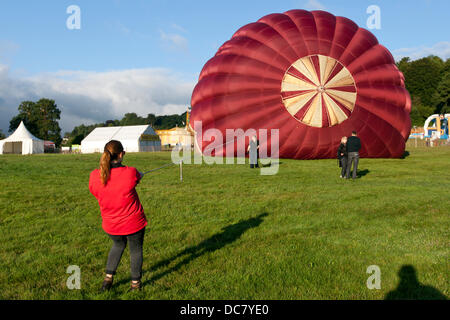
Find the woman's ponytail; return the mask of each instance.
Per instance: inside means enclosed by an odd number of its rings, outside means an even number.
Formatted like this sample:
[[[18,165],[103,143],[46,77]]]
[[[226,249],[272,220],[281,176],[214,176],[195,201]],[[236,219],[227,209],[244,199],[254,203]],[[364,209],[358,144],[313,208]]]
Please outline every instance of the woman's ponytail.
[[[116,160],[119,154],[124,151],[122,144],[118,141],[112,140],[105,145],[104,151],[101,157],[100,162],[100,177],[102,183],[105,187],[110,177],[111,167],[111,161]]]
[[[111,154],[108,149],[107,151],[106,148],[102,155],[100,161],[100,177],[103,185],[106,185],[108,180],[109,180],[111,167],[110,161],[111,163]]]

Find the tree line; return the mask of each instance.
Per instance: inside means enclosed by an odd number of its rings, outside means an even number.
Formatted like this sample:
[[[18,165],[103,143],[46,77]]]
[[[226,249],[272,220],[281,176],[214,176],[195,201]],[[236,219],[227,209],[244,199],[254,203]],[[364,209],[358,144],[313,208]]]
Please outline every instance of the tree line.
[[[412,105],[410,117],[413,126],[423,126],[426,119],[433,114],[441,114],[450,113],[450,59],[444,60],[436,56],[429,56],[424,58],[412,61],[407,57],[400,60],[397,65],[404,75],[406,88],[410,93],[412,101]]]
[[[38,138],[44,140],[53,141],[58,147],[62,141],[61,134],[61,129],[58,122],[60,118],[61,113],[54,100],[43,98],[36,102],[30,101],[23,101],[18,108],[19,114],[12,118],[9,125],[9,132],[11,133],[16,130],[22,120],[29,131]]]

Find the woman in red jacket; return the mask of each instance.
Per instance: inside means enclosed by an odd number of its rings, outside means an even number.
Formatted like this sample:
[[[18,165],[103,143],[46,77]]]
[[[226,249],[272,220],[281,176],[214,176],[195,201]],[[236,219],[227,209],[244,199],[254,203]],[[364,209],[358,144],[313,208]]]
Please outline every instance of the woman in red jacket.
[[[100,208],[102,219],[102,226],[105,231],[113,241],[113,245],[109,253],[106,268],[106,276],[103,282],[102,290],[109,290],[112,285],[114,276],[122,255],[126,247],[127,243],[129,243],[131,266],[131,290],[141,289],[141,283],[143,254],[142,250],[145,230],[147,224],[147,220],[142,206],[135,188],[142,178],[142,174],[135,168],[122,165],[122,161],[125,154],[122,144],[118,141],[112,140],[106,144],[100,160],[100,168],[92,171],[90,175],[89,188],[91,193],[97,198]]]

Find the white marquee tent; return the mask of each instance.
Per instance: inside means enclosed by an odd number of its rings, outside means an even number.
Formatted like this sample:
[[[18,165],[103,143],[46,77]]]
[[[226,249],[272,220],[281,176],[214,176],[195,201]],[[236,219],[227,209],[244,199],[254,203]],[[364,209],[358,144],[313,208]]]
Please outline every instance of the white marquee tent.
[[[35,154],[44,153],[44,141],[35,137],[30,133],[22,122],[21,122],[19,126],[14,133],[5,139],[0,140],[0,154],[24,154],[22,155],[31,154]]]
[[[100,127],[93,130],[81,143],[81,153],[102,153],[106,144],[107,143],[112,140],[116,140],[121,142],[126,152],[136,152],[161,151],[161,143],[152,127],[149,125],[142,125],[138,126],[107,127]],[[148,139],[149,136],[153,136],[154,139]]]

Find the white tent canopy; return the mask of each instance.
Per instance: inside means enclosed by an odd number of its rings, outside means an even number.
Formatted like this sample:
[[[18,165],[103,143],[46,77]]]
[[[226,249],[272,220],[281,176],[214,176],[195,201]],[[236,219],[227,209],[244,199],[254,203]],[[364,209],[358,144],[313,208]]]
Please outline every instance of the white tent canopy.
[[[107,127],[95,128],[81,143],[81,153],[102,153],[106,144],[113,139],[121,142],[126,152],[134,152],[157,151],[161,150],[161,141],[149,141],[143,138],[143,135],[156,136],[156,133],[150,125],[142,125],[138,126]]]
[[[31,154],[35,154],[44,153],[44,141],[37,138],[28,131],[22,121],[19,126],[14,133],[5,139],[0,140],[0,154],[24,154],[22,155]]]

